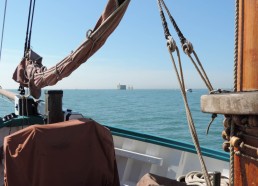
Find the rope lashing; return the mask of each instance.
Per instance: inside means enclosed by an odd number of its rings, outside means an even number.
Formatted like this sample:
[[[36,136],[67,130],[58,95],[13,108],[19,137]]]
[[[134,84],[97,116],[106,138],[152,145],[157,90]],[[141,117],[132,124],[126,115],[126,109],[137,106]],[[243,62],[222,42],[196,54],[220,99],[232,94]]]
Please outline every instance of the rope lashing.
[[[61,78],[60,77],[60,73],[58,69],[57,64],[55,67],[55,71],[53,72],[56,76],[57,79]]]

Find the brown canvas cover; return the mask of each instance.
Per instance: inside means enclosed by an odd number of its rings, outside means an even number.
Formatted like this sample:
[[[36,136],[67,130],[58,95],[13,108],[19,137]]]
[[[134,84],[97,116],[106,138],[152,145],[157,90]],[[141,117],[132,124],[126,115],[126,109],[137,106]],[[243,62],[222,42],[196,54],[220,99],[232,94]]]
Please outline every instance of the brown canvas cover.
[[[8,186],[100,186],[104,185],[109,186],[114,186],[119,185],[119,180],[116,163],[113,141],[112,136],[109,130],[93,120],[87,119],[78,119],[54,124],[44,125],[34,125],[21,130],[8,136],[4,140],[5,170],[5,185]]]
[[[17,67],[13,75],[13,79],[25,87],[27,87],[30,89],[30,93],[34,98],[39,99],[41,92],[41,88],[48,86],[55,85],[59,81],[66,77],[67,77],[83,63],[87,61],[97,50],[103,46],[109,36],[116,28],[120,22],[129,4],[130,0],[108,0],[106,7],[103,12],[96,24],[93,30],[87,33],[87,39],[74,51],[54,66],[48,69],[41,64],[42,58],[38,61],[34,61],[29,55],[22,59],[20,63]]]
[[[177,182],[179,181],[174,180],[164,177],[159,176],[151,173],[148,173],[144,175],[139,181],[136,186],[185,186],[188,184],[181,182]]]

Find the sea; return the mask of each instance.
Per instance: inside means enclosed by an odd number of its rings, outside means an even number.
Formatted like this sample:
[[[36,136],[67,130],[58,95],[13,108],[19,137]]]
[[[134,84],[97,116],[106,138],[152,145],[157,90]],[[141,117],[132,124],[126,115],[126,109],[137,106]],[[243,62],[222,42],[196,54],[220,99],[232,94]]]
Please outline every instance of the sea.
[[[75,112],[80,112],[85,116],[93,119],[101,124],[143,133],[190,143],[193,143],[192,140],[187,122],[185,108],[181,93],[179,89],[158,90],[142,90],[138,89],[130,90],[83,90],[79,89],[73,90],[63,90],[63,108],[70,109]],[[188,101],[192,114],[194,122],[198,135],[199,141],[201,146],[220,151],[222,151],[222,146],[223,140],[221,136],[221,133],[223,129],[223,116],[218,116],[212,124],[207,135],[206,130],[211,119],[211,114],[202,112],[200,108],[200,99],[202,95],[208,94],[208,91],[203,89],[193,89],[193,92],[187,92]],[[14,104],[9,100],[0,96],[0,117],[14,112]],[[44,89],[40,99],[44,100]]]

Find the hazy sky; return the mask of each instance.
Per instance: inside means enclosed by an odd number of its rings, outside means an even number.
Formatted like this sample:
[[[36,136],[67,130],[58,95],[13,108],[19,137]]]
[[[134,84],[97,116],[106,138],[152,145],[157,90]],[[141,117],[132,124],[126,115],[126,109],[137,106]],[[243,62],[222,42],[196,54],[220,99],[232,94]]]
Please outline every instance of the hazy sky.
[[[179,87],[176,78],[167,50],[156,0],[132,0],[126,13],[120,24],[102,48],[90,59],[69,76],[51,88],[64,89],[68,88],[75,89],[79,88],[88,89],[115,89],[118,83],[131,85],[136,89],[170,89]],[[234,20],[234,0],[218,0],[214,1],[206,0],[165,0],[178,25],[186,38],[192,42],[196,51],[200,58],[214,88],[233,88]],[[88,29],[93,29],[106,4],[107,0],[64,0],[60,1],[46,0],[37,0],[34,19],[31,48],[43,57],[43,64],[49,68],[53,66],[72,51],[76,49],[86,38],[85,36]],[[5,89],[18,88],[18,84],[12,80],[12,75],[15,69],[23,55],[29,3],[23,0],[13,0],[8,2],[2,56],[0,63],[0,85]],[[204,84],[199,77],[189,59],[185,55],[181,50],[187,88],[205,88]],[[171,24],[169,23],[170,32],[180,48],[180,43]],[[0,2],[0,8],[1,16],[0,21],[2,21],[4,6],[4,1]]]

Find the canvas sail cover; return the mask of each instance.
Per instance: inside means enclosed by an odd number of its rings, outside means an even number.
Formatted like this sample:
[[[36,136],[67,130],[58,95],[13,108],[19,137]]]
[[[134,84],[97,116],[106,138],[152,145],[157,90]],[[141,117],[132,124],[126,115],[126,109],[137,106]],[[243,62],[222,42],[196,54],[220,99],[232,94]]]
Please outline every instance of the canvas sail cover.
[[[104,11],[92,31],[88,33],[88,38],[74,51],[54,66],[48,69],[47,69],[41,64],[42,58],[32,50],[27,56],[26,55],[16,69],[13,75],[13,79],[25,87],[29,87],[31,95],[36,98],[40,98],[41,88],[48,86],[54,85],[63,78],[68,76],[75,70],[83,63],[87,61],[105,42],[111,33],[113,32],[120,22],[129,4],[130,0],[109,0]]]
[[[85,185],[100,186],[104,185],[109,186],[119,186],[119,180],[117,168],[113,141],[111,133],[108,129],[92,120],[86,119],[72,120],[55,124],[43,125],[33,125],[19,131],[4,138],[5,173],[5,186],[58,186],[56,185],[68,186]]]

